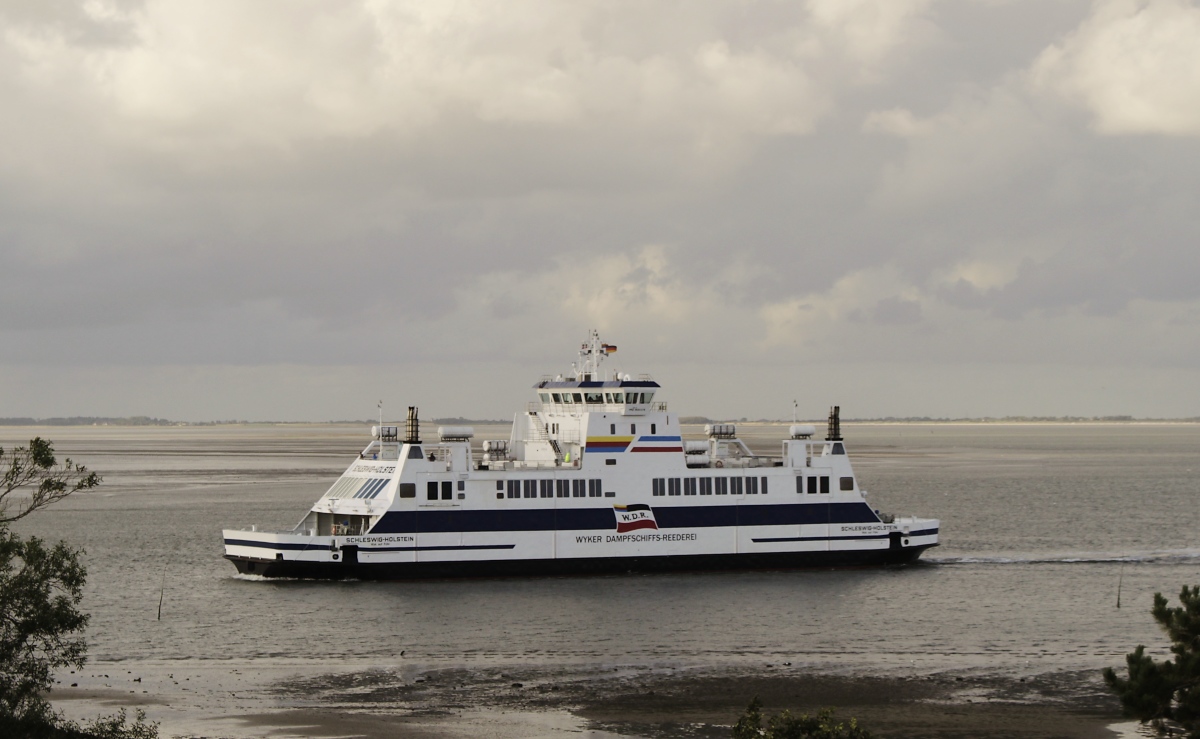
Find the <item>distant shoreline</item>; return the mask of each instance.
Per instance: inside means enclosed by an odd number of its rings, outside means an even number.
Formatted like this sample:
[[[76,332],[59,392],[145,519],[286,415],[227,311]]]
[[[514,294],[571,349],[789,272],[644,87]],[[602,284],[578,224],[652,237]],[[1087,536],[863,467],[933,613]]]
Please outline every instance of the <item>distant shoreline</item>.
[[[355,419],[320,421],[223,420],[213,421],[178,421],[140,416],[128,417],[62,417],[40,418],[22,417],[0,418],[0,427],[174,427],[372,425],[378,422],[372,419]],[[1170,418],[1137,418],[1130,416],[1007,416],[1002,417],[948,418],[914,417],[842,418],[843,424],[920,424],[937,425],[956,424],[979,425],[1028,424],[1200,424],[1200,417]],[[711,423],[735,423],[787,425],[793,423],[816,424],[823,427],[824,419],[792,421],[785,419],[714,419],[694,417],[680,417],[680,424],[697,425]],[[490,425],[505,425],[512,422],[506,419],[437,418],[422,421],[422,425],[465,425],[469,424]]]

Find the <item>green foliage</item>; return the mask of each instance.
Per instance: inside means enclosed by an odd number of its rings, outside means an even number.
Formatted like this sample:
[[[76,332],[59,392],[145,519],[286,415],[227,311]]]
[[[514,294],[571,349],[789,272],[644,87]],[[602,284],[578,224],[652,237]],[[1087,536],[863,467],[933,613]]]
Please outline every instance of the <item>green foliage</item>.
[[[7,451],[0,447],[0,469],[3,473],[0,483],[0,526],[24,517],[77,491],[93,488],[100,484],[102,477],[67,458],[61,465],[57,462],[51,442],[36,437],[25,447],[20,447]],[[18,491],[26,493],[28,497],[9,497]],[[18,505],[10,512],[10,504],[20,501]]]
[[[835,721],[833,708],[822,709],[814,717],[807,714],[793,716],[788,709],[770,718],[765,729],[762,725],[762,703],[756,696],[734,726],[732,732],[733,739],[871,739],[872,735],[866,730],[858,726],[856,719],[850,718],[848,724]]]
[[[86,645],[81,633],[89,618],[78,610],[86,575],[76,552],[63,543],[48,548],[36,537],[24,539],[3,529],[0,533],[0,713],[21,719],[49,715],[49,707],[42,695],[51,687],[53,671],[65,667],[82,667],[85,661]]]
[[[1140,645],[1126,657],[1129,678],[1120,678],[1112,668],[1104,670],[1104,680],[1119,697],[1126,715],[1152,725],[1161,736],[1182,730],[1191,739],[1200,739],[1200,586],[1183,586],[1179,598],[1182,606],[1169,608],[1167,599],[1156,592],[1152,612],[1153,617],[1171,640],[1174,659],[1159,662],[1144,654],[1144,646]]]
[[[53,711],[45,696],[51,691],[54,672],[66,667],[82,668],[86,660],[86,643],[82,635],[89,617],[78,609],[87,575],[78,551],[61,542],[50,547],[37,537],[23,538],[9,531],[8,524],[77,491],[92,488],[100,483],[100,477],[68,459],[59,466],[51,443],[35,437],[28,446],[6,452],[0,447],[0,584],[0,737],[7,739],[155,739],[158,735],[157,724],[147,724],[141,711],[130,725],[124,711],[82,725],[66,720]],[[29,493],[14,510],[9,511],[10,495],[16,491]]]
[[[138,710],[132,723],[128,723],[126,710],[121,708],[116,715],[100,717],[82,725],[76,722],[63,720],[54,715],[46,719],[28,719],[21,720],[0,716],[0,735],[9,739],[159,739],[157,723],[146,723],[144,711]]]

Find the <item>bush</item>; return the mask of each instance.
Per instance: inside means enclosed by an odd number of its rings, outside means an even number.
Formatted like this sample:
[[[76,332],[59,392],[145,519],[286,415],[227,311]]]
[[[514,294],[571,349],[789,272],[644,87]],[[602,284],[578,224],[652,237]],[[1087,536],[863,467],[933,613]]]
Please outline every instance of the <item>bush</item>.
[[[762,727],[761,700],[756,696],[734,726],[732,733],[733,739],[872,739],[870,732],[858,726],[856,718],[849,719],[849,725],[835,721],[833,708],[822,708],[814,717],[807,714],[795,716],[786,710],[770,718],[765,728]]]

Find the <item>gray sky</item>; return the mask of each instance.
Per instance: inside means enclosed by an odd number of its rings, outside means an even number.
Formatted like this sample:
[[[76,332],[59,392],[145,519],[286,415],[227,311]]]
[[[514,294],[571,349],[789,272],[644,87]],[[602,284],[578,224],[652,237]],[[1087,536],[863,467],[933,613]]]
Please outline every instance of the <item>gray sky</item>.
[[[306,2],[295,0],[0,0],[0,382],[0,416],[149,415],[185,420],[369,418],[381,398],[393,418],[413,403],[427,416],[506,417],[523,407],[538,376],[565,371],[590,327],[620,347],[613,363],[624,371],[654,373],[674,411],[715,416],[790,417],[793,398],[810,418],[839,402],[848,416],[1110,415],[1200,416],[1200,6],[1184,0],[816,0],[789,2]]]

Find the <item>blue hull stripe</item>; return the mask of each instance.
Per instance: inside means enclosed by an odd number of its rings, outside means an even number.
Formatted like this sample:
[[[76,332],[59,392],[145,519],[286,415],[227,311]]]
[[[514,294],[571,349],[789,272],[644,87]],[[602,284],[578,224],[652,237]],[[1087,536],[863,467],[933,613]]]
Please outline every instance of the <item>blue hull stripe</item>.
[[[389,511],[371,528],[370,534],[532,531],[575,531],[616,529],[613,508],[547,508],[480,511],[446,510]],[[805,504],[676,506],[654,505],[654,512],[659,529],[747,526],[878,523],[879,519],[866,503]]]
[[[515,544],[498,544],[494,545],[440,545],[393,547],[382,547],[360,546],[359,551],[364,552],[430,551],[487,550],[510,550],[515,548]],[[228,546],[239,546],[263,548],[277,550],[327,550],[327,546],[313,546],[305,544],[281,543],[264,541],[236,540],[226,539],[224,543]]]
[[[898,531],[879,534],[851,536],[804,537],[751,538],[754,543],[777,543],[819,541],[862,540],[887,539],[891,533],[902,533]],[[938,528],[910,532],[902,536],[910,537],[936,535],[940,532]]]

